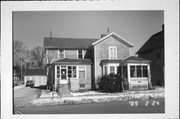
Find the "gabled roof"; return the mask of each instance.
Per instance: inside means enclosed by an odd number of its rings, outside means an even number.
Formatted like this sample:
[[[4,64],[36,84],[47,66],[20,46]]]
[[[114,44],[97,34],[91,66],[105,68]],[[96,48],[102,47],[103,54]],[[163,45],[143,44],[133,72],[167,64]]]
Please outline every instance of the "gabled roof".
[[[161,31],[151,36],[147,42],[145,42],[145,44],[138,50],[136,54],[137,54],[147,51],[158,48],[163,47],[164,47],[164,30]]]
[[[91,59],[70,59],[66,58],[64,59],[60,59],[53,62],[53,64],[57,64],[61,63],[62,64],[67,64],[65,63],[69,64],[71,63],[78,64],[92,64]]]
[[[27,69],[25,73],[26,76],[37,75],[46,75],[46,70],[44,69]]]
[[[92,44],[94,42],[98,40],[99,39],[95,39],[81,38],[55,38],[45,37],[44,40],[44,47],[47,48],[62,48],[65,49],[63,48],[72,49],[74,48],[75,49],[84,49],[89,48]]]
[[[124,44],[128,46],[129,47],[133,47],[133,45],[126,40],[124,40],[126,39],[122,37],[113,32],[111,33],[96,41],[91,45],[96,45],[101,42],[110,37],[111,36],[119,41]]]

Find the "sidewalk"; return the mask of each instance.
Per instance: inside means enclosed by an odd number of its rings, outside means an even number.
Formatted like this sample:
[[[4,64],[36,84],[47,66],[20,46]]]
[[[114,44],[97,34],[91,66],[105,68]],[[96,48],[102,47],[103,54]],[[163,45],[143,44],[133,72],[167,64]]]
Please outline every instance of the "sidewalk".
[[[91,91],[74,93],[71,92],[72,97],[62,97],[56,92],[52,92],[44,90],[41,91],[41,94],[39,98],[30,102],[33,105],[39,106],[48,105],[56,105],[73,104],[77,104],[90,103],[88,104],[95,103],[105,103],[112,102],[129,100],[136,99],[140,99],[142,100],[154,98],[164,98],[164,88],[160,87],[158,87],[153,90],[143,91],[127,91],[120,93],[104,93],[95,91]]]

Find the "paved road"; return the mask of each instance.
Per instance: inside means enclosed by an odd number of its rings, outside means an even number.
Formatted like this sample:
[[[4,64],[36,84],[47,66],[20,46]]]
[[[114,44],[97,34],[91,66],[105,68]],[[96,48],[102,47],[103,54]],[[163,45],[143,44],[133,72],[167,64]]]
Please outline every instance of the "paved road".
[[[142,100],[136,100],[117,102],[110,103],[92,104],[83,104],[77,105],[51,106],[34,107],[22,108],[18,108],[19,111],[25,114],[109,114],[128,113],[164,113],[164,99],[162,98],[160,99]]]
[[[40,93],[40,89],[27,87],[25,87],[18,89],[14,90],[14,106],[17,107],[21,107],[28,106],[29,105],[29,101],[34,99],[37,98],[38,94]]]

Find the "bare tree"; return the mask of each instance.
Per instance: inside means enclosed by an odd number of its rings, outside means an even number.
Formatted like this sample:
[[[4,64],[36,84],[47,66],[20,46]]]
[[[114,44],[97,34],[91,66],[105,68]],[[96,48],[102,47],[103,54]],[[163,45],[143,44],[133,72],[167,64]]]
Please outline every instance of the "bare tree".
[[[30,55],[31,53],[31,58],[32,64],[31,62],[31,67],[36,68],[44,68],[45,64],[44,66],[45,62],[44,64],[45,57],[45,53],[43,47],[38,47],[40,46],[36,47],[33,49],[32,48]]]
[[[23,46],[23,42],[21,41],[14,41],[13,48],[13,55],[14,53],[13,59],[14,63],[13,61],[13,66],[18,68],[22,71],[21,72],[20,76],[21,74],[21,80],[23,76],[23,73],[26,71],[24,70],[26,66],[26,59],[25,61],[26,55],[25,57],[26,51],[26,47]]]

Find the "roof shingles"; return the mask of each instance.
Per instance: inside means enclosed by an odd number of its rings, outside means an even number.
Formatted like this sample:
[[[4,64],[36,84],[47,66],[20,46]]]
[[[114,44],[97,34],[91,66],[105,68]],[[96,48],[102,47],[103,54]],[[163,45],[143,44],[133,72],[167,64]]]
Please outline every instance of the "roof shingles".
[[[45,37],[44,40],[44,47],[47,48],[63,48],[61,49],[68,48],[68,49],[71,48],[71,49],[74,48],[85,49],[90,47],[91,46],[93,42],[97,41],[99,39],[95,39],[79,38],[55,38]]]
[[[147,42],[140,48],[136,54],[137,54],[150,50],[157,48],[164,47],[164,30],[161,31],[151,36]]]

